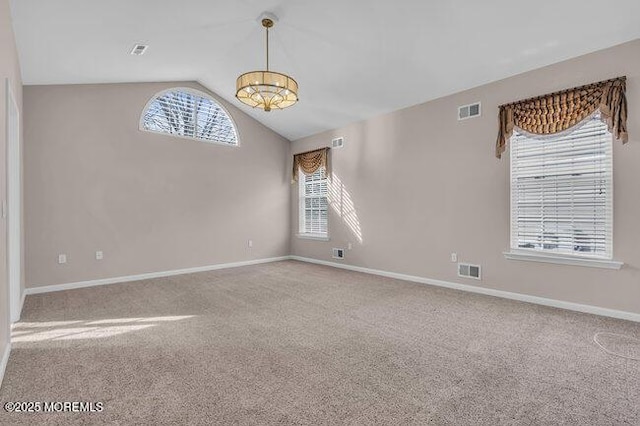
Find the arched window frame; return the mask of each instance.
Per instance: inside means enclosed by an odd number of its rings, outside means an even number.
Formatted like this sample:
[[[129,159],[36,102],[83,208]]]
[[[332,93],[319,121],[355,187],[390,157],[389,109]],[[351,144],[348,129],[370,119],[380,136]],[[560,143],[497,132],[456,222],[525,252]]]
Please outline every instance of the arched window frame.
[[[142,110],[139,120],[139,130],[145,132],[171,137],[190,140],[217,145],[232,147],[240,147],[240,136],[238,127],[233,117],[220,101],[211,95],[203,91],[188,87],[171,87],[156,93],[149,99]],[[159,131],[146,129],[144,125],[144,119],[146,113],[154,101],[165,94],[176,91],[185,92],[190,94],[208,99],[215,104],[226,114],[232,125],[235,135],[236,143],[234,144],[215,140],[211,140]]]

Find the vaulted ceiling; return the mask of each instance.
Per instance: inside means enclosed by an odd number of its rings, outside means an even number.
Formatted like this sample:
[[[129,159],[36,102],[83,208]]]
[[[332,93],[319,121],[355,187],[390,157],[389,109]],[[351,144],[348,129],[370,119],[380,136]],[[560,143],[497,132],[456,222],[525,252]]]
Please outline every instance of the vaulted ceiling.
[[[640,0],[538,0],[534,1],[496,0],[196,0],[12,0],[12,12],[25,85],[196,80],[290,140],[419,103],[640,37]],[[256,19],[264,11],[274,12],[280,19],[271,33],[271,69],[292,75],[300,84],[300,103],[289,109],[267,113],[246,107],[235,100],[235,78],[243,72],[264,68],[264,31]],[[144,56],[129,55],[132,46],[140,41],[150,46]]]

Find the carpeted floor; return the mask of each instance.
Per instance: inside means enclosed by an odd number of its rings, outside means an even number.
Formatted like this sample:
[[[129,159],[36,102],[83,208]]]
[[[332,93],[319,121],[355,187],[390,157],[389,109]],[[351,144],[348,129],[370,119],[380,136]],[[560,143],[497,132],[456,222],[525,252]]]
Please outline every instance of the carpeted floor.
[[[75,401],[104,402],[104,412],[88,414],[0,414],[0,424],[377,424],[495,425],[512,424],[640,425],[640,362],[609,355],[593,342],[594,333],[605,331],[640,338],[640,324],[538,306],[292,261],[38,295],[27,296],[22,321],[13,328],[13,348],[0,394],[0,401]]]

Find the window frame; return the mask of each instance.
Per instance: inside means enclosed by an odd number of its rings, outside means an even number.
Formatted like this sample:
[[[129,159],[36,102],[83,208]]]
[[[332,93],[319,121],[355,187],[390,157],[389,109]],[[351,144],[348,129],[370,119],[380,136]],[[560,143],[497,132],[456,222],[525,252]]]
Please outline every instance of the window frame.
[[[329,241],[329,181],[326,168],[322,167],[318,170],[322,170],[324,174],[324,179],[319,180],[319,182],[326,181],[327,192],[324,196],[327,206],[326,212],[327,222],[327,233],[316,233],[308,232],[304,229],[306,224],[305,217],[305,209],[306,211],[305,200],[308,198],[314,198],[318,196],[311,197],[307,197],[305,190],[305,184],[306,186],[305,178],[306,174],[300,169],[298,175],[298,233],[296,234],[298,238],[322,241]]]
[[[613,136],[609,131],[609,139],[606,147],[610,177],[608,184],[605,209],[610,216],[606,218],[609,223],[607,231],[609,235],[609,243],[605,255],[585,255],[578,252],[556,252],[549,250],[519,247],[519,242],[514,236],[518,231],[514,229],[517,219],[517,213],[514,207],[514,180],[513,176],[514,170],[514,138],[518,136],[516,132],[526,135],[526,133],[515,127],[514,133],[510,141],[511,148],[510,151],[509,190],[510,209],[509,216],[509,242],[510,251],[504,253],[505,258],[512,260],[519,260],[550,263],[579,266],[586,266],[611,269],[620,269],[624,263],[613,260],[613,234],[614,226],[613,221],[614,217],[613,208],[613,189],[614,185],[613,172]],[[575,132],[580,127],[576,127],[568,133]],[[585,120],[586,125],[586,120],[593,119],[593,115]],[[568,134],[563,132],[560,137]]]
[[[233,117],[225,106],[220,101],[210,94],[194,88],[181,86],[168,88],[154,94],[146,103],[141,112],[139,122],[139,131],[171,137],[195,141],[202,143],[231,147],[240,147],[240,131]],[[164,96],[166,93],[179,91],[188,93],[192,95],[202,97],[208,99],[217,105],[226,115],[232,124],[236,138],[236,143],[234,144],[213,140],[204,139],[191,136],[187,136],[148,129],[144,127],[145,114],[153,102],[158,98]]]

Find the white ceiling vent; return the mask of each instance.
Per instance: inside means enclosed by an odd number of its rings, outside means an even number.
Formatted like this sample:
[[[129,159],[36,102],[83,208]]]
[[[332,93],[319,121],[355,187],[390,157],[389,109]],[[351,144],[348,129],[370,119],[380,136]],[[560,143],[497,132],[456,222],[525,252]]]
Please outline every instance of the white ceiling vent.
[[[480,116],[481,114],[481,102],[471,104],[458,107],[458,120],[463,120]]]
[[[338,248],[333,248],[332,251],[332,257],[335,259],[344,259],[344,249]]]
[[[463,277],[472,278],[480,280],[481,278],[481,268],[479,265],[475,265],[463,263],[458,263],[458,276]]]
[[[138,56],[143,55],[146,51],[148,47],[148,45],[140,44],[136,44],[131,51],[131,55],[135,55]]]
[[[332,148],[342,148],[344,145],[344,137],[337,137],[339,138],[334,138],[332,141]]]

